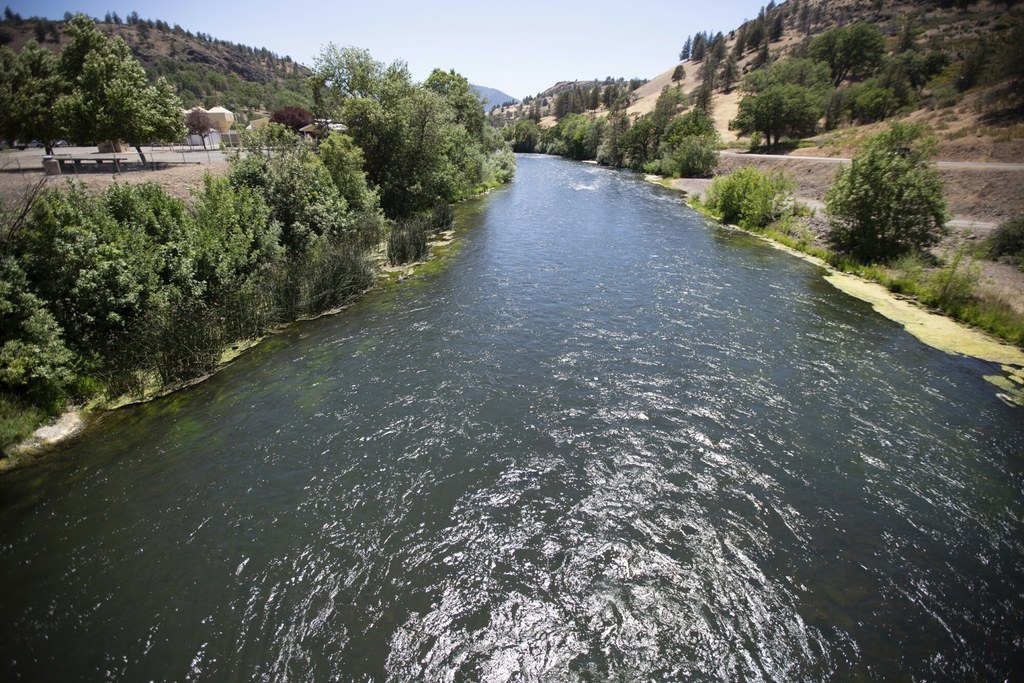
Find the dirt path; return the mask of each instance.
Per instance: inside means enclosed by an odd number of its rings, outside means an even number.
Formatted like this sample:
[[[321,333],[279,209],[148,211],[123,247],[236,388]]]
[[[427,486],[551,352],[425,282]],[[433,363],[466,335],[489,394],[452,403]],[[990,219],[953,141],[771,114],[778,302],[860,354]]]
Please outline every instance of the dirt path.
[[[939,169],[950,169],[996,171],[1024,171],[1024,163],[988,162],[954,161],[940,161],[935,162]],[[827,157],[792,155],[776,155],[722,151],[721,156],[760,159],[785,159],[817,162],[827,164],[849,163],[853,159],[842,157]]]

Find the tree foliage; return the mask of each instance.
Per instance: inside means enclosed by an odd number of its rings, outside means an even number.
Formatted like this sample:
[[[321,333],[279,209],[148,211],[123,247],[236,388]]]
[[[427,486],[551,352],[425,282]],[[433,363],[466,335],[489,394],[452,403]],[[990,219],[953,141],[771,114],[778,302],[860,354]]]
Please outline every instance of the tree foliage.
[[[741,100],[737,118],[730,122],[730,128],[745,136],[758,131],[768,144],[777,144],[783,136],[798,137],[813,134],[825,110],[825,102],[830,89],[828,71],[824,64],[805,59],[797,59],[773,63],[768,69],[753,72],[745,78],[741,87],[747,95]]]
[[[728,223],[735,223],[750,229],[763,229],[780,220],[797,212],[797,207],[793,193],[796,185],[781,172],[763,173],[752,167],[743,167],[725,176],[715,178],[707,192],[703,202],[704,206]]]
[[[381,206],[389,217],[399,217],[429,209],[439,202],[452,202],[489,183],[505,182],[512,174],[511,153],[498,133],[486,125],[481,103],[464,77],[452,72],[434,71],[423,86],[413,83],[406,65],[400,61],[388,66],[374,60],[368,51],[327,45],[316,59],[312,80],[318,117],[342,120],[348,127],[348,133],[364,155],[367,178],[379,191]]]
[[[195,108],[187,113],[185,117],[185,124],[187,132],[191,135],[197,135],[201,137],[205,149],[206,145],[206,139],[212,127],[212,123],[208,114],[200,108]]]
[[[720,140],[712,118],[703,109],[693,108],[688,112],[673,119],[667,126],[661,138],[659,168],[653,170],[668,176],[679,177],[708,177],[718,165]]]
[[[167,80],[161,78],[149,85],[145,72],[126,44],[118,38],[110,40],[98,30],[92,20],[82,15],[76,15],[65,27],[72,40],[61,52],[61,74],[69,85],[69,93],[57,102],[57,115],[67,122],[70,137],[79,141],[125,140],[135,147],[144,162],[141,144],[157,140],[172,140],[180,137],[184,129],[180,102]]]
[[[524,152],[528,153],[536,151],[541,138],[541,132],[539,126],[531,119],[525,118],[517,121],[512,128],[508,129],[511,133],[511,141],[513,152]]]
[[[862,77],[870,74],[881,65],[885,52],[885,40],[881,31],[876,25],[861,22],[848,26],[834,27],[812,40],[807,52],[811,58],[828,64],[836,87],[849,77]]]
[[[1002,223],[989,237],[986,241],[986,248],[989,257],[995,259],[1007,257],[1024,268],[1024,215],[1018,215]]]
[[[50,51],[31,41],[17,55],[5,47],[0,47],[0,135],[9,142],[19,139],[25,141],[35,139],[42,141],[48,154],[52,154],[54,143],[64,135],[65,129],[62,121],[54,115],[55,106],[67,89],[67,85],[60,72],[58,58]]]
[[[31,42],[16,58],[7,52],[0,54],[0,62],[6,67],[0,77],[0,90],[5,96],[0,104],[0,121],[4,138],[41,139],[51,154],[55,140],[65,137],[81,142],[124,140],[134,144],[142,157],[141,144],[150,141],[176,139],[184,131],[179,100],[166,80],[160,78],[150,84],[144,71],[123,40],[108,38],[97,29],[93,20],[80,14],[68,20],[65,29],[71,40],[56,57]]]
[[[364,157],[362,151],[348,134],[333,131],[319,146],[318,151],[320,159],[330,175],[341,196],[352,210],[359,212],[374,212],[378,209],[379,198],[376,192],[369,186],[364,168]]]
[[[300,129],[313,123],[314,119],[313,113],[303,108],[291,106],[280,109],[275,111],[270,118],[271,122],[283,125],[295,132],[299,132]]]
[[[919,125],[896,122],[888,129],[869,138],[855,155],[851,164],[839,170],[835,183],[826,196],[826,206],[832,226],[829,240],[836,249],[866,263],[892,260],[904,254],[923,250],[937,243],[946,232],[946,208],[940,179],[930,160],[934,152],[934,141],[923,137],[923,128]]]
[[[148,385],[181,381],[212,369],[227,343],[260,335],[276,323],[329,309],[364,290],[373,279],[365,251],[380,242],[382,223],[376,203],[358,169],[358,152],[342,137],[329,141],[331,169],[287,130],[269,137],[275,145],[269,158],[264,152],[266,140],[248,142],[247,154],[235,157],[227,177],[207,177],[189,203],[170,197],[155,183],[115,185],[96,195],[79,186],[48,190],[36,199],[18,230],[3,229],[3,257],[0,261],[0,392],[4,401],[56,410],[67,399],[87,396],[96,392],[142,394]]]

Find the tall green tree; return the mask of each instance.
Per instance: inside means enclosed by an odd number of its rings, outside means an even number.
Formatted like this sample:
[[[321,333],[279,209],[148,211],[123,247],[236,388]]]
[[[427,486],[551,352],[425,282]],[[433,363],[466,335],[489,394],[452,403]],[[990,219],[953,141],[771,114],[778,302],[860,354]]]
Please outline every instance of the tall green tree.
[[[351,209],[358,212],[377,211],[379,199],[374,191],[369,187],[366,175],[363,169],[364,161],[363,152],[349,135],[339,132],[331,132],[318,148],[319,156],[343,198]]]
[[[741,100],[738,117],[730,122],[730,128],[737,131],[741,135],[747,135],[756,131],[762,134],[766,142],[771,145],[779,144],[781,137],[800,137],[811,134],[815,131],[818,121],[824,113],[824,106],[821,98],[810,89],[792,84],[775,84],[758,93],[746,96]]]
[[[860,22],[849,26],[841,26],[832,28],[811,41],[808,51],[810,57],[829,64],[834,84],[838,87],[845,79],[868,76],[881,66],[885,53],[885,40],[881,31],[876,25]]]
[[[729,92],[732,88],[733,84],[739,79],[740,72],[735,55],[730,54],[728,58],[722,63],[718,78],[718,82],[722,88],[723,92]]]
[[[364,50],[328,45],[316,59],[312,81],[317,112],[321,118],[341,119],[348,127],[348,134],[364,154],[366,177],[379,191],[381,207],[389,217],[395,218],[430,209],[438,203],[452,202],[490,180],[489,174],[506,175],[510,154],[499,135],[487,126],[482,105],[464,77],[452,72],[434,71],[423,85],[413,83],[405,62],[396,62],[386,67]]]
[[[145,72],[121,38],[109,39],[100,32],[91,19],[79,13],[68,23],[66,29],[72,41],[61,53],[61,68],[63,77],[68,82],[70,92],[57,102],[56,113],[67,121],[71,136],[80,141],[124,140],[135,147],[142,161],[146,161],[140,145],[156,140],[173,140],[185,133],[180,102],[167,80],[159,78],[152,85],[148,83]]]
[[[826,207],[831,223],[830,243],[838,250],[866,263],[892,260],[908,253],[925,249],[937,243],[946,232],[947,213],[940,179],[931,161],[935,148],[935,140],[924,137],[922,125],[894,122],[890,128],[869,138],[855,155],[851,164],[840,169],[833,186],[826,195]]]
[[[737,118],[730,122],[730,129],[738,131],[741,136],[760,131],[768,144],[777,144],[783,136],[797,137],[813,134],[822,115],[831,89],[828,66],[805,58],[776,62],[765,69],[753,72],[744,79],[741,87],[745,94],[740,103]]]
[[[622,165],[624,160],[624,150],[623,139],[630,127],[630,120],[625,108],[613,106],[608,113],[606,126],[603,137],[597,151],[596,159],[600,164],[618,167]]]
[[[425,88],[443,97],[454,113],[454,121],[465,128],[468,133],[477,138],[481,137],[486,123],[486,118],[483,108],[483,101],[472,88],[467,79],[453,70],[447,72],[436,68],[423,84]]]
[[[5,47],[0,48],[0,136],[9,141],[17,139],[25,141],[36,139],[44,144],[47,154],[52,154],[55,142],[66,135],[64,121],[55,114],[55,106],[67,90],[67,84],[60,74],[58,56],[30,41],[17,55]]]
[[[512,129],[512,145],[513,151],[530,153],[535,151],[540,140],[541,135],[540,130],[536,122],[528,118],[517,120]]]

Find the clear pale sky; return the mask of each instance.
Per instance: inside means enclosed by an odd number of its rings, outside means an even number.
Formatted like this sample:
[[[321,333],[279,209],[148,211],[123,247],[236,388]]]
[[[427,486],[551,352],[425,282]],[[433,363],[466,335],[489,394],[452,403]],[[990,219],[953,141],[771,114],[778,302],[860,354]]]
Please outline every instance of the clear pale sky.
[[[673,66],[686,37],[701,30],[727,32],[757,13],[766,0],[605,1],[579,2],[524,0],[460,2],[352,1],[307,0],[300,2],[261,0],[224,2],[187,0],[168,2],[149,0],[82,0],[70,5],[68,0],[8,0],[4,3],[23,16],[62,17],[67,10],[101,18],[110,10],[123,18],[134,10],[143,18],[158,19],[225,40],[261,47],[308,65],[327,42],[369,49],[375,59],[388,63],[399,58],[407,62],[415,80],[424,80],[433,68],[454,69],[474,83],[498,89],[518,98],[536,93],[561,80],[613,77],[652,77]]]

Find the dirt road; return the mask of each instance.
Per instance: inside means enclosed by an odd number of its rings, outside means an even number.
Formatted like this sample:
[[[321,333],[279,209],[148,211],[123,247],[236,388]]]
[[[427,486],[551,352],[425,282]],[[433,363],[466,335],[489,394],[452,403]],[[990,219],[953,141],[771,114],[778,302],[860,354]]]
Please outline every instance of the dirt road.
[[[965,170],[1000,171],[1024,171],[1024,163],[986,162],[956,161],[937,161],[936,166],[940,169]],[[824,164],[832,164],[849,163],[853,159],[841,157],[827,157],[792,155],[774,155],[736,152],[732,151],[722,151],[721,155],[725,157],[735,157],[751,159],[785,159],[818,162]]]

